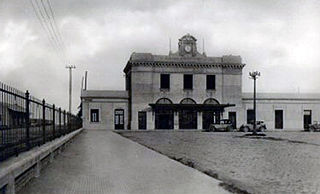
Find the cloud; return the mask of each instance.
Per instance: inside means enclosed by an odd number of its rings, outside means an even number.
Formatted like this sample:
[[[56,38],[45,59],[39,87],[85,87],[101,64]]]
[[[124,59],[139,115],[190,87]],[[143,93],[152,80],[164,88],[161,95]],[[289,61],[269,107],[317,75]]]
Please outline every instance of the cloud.
[[[251,91],[252,83],[246,76],[249,71],[256,69],[262,72],[262,76],[259,80],[259,91],[296,92],[299,86],[301,92],[318,92],[320,88],[318,76],[313,76],[314,72],[320,70],[318,66],[320,45],[320,2],[313,0],[308,1],[296,0],[289,1],[279,0],[262,1],[248,0],[206,0],[174,1],[166,0],[162,1],[150,0],[70,0],[66,1],[51,1],[56,17],[57,24],[66,44],[66,53],[70,63],[78,66],[74,71],[74,99],[73,108],[74,112],[79,102],[81,78],[85,70],[89,70],[89,89],[124,89],[123,69],[132,52],[150,52],[156,54],[168,54],[168,41],[172,38],[172,50],[177,50],[178,38],[187,33],[193,34],[198,40],[198,49],[202,52],[202,39],[205,39],[205,49],[208,56],[219,56],[229,54],[241,55],[247,65],[243,72],[243,91]],[[31,93],[48,101],[67,108],[68,98],[68,72],[65,68],[66,64],[50,43],[50,39],[37,20],[29,1],[9,0],[0,1],[0,72],[1,80],[23,90],[29,89]]]

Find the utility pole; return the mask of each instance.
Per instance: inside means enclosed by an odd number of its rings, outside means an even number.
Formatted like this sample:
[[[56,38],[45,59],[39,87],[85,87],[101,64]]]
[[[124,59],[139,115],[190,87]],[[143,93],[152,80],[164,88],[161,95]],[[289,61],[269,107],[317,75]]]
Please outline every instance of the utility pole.
[[[256,127],[256,79],[260,76],[260,72],[256,71],[252,72],[249,73],[250,78],[254,80],[254,88],[253,101],[254,117],[253,129],[253,133],[254,135],[257,134]]]
[[[74,69],[77,67],[74,65],[69,65],[65,67],[68,69],[69,69],[69,113],[71,113],[72,105],[72,69]]]

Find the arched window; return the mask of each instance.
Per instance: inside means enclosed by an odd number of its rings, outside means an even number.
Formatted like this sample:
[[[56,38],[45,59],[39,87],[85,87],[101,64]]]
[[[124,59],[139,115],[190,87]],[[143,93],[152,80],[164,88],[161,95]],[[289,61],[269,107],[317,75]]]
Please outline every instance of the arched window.
[[[162,98],[158,100],[157,100],[156,104],[173,104],[171,100],[167,98]]]
[[[204,104],[220,104],[217,100],[213,98],[208,98],[210,99],[206,99],[204,102]]]
[[[186,99],[181,100],[180,104],[196,104],[196,103],[193,99],[189,98],[184,98]]]

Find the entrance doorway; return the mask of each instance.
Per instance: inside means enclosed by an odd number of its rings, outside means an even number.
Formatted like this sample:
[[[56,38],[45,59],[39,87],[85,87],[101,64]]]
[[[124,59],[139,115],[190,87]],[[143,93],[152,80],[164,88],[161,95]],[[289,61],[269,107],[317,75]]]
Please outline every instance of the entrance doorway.
[[[179,113],[179,128],[182,129],[197,129],[197,111],[193,110],[181,110]]]
[[[174,117],[173,110],[164,108],[165,109],[160,108],[155,110],[155,129],[173,129],[174,127]],[[161,98],[155,103],[160,105],[162,104],[166,105],[173,104],[171,100],[166,98]]]
[[[275,129],[283,129],[283,110],[275,110]]]
[[[250,109],[248,109],[247,112],[247,124],[253,123],[252,124],[254,123],[254,119],[255,115],[254,114],[254,110]]]
[[[115,125],[115,129],[118,130],[124,129],[124,110],[122,109],[117,109],[115,110],[114,119]]]
[[[209,129],[210,124],[215,124],[220,123],[220,112],[216,111],[204,111],[203,114],[203,129]]]
[[[229,112],[229,116],[228,114],[229,118],[230,122],[231,121],[233,129],[236,129],[237,124],[236,123],[236,112]]]
[[[202,116],[203,124],[203,129],[209,129],[210,124],[215,124],[220,123],[220,111],[216,110],[205,110],[207,111],[203,111],[203,118]],[[220,104],[217,99],[212,98],[208,98],[210,99],[206,99],[203,104],[214,105],[218,105]]]
[[[312,120],[312,111],[310,110],[304,110],[304,129],[308,129],[310,124],[311,124]]]
[[[189,109],[184,109],[179,112],[179,129],[197,129],[197,111],[193,109],[187,108]],[[191,105],[195,105],[196,103],[193,99],[189,98],[183,98],[185,99],[181,100],[180,104]]]
[[[158,129],[173,129],[173,122],[174,118],[173,111],[171,110],[162,110],[160,109],[155,111],[155,128]]]
[[[140,130],[146,130],[147,122],[147,113],[145,111],[142,111],[138,112],[138,125]]]

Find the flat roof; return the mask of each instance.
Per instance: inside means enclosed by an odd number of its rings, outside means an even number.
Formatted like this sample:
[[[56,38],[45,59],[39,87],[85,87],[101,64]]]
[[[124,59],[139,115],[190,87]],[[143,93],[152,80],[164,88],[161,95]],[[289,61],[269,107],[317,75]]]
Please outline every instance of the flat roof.
[[[128,91],[122,90],[82,90],[81,93],[81,98],[114,98],[127,99],[129,98]]]
[[[320,100],[320,93],[257,93],[256,98],[259,100]],[[252,100],[253,98],[253,93],[242,93],[242,99],[245,100]]]

